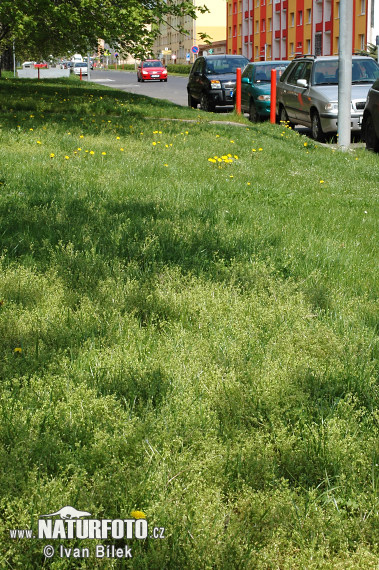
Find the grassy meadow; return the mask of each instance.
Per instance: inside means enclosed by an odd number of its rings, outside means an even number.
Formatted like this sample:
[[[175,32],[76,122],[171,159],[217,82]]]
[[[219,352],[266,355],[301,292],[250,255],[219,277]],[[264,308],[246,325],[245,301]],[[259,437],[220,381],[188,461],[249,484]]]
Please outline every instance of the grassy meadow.
[[[281,125],[259,124],[229,125],[234,115],[213,115],[71,79],[59,81],[0,79],[0,568],[50,568],[216,569],[378,569],[379,482],[378,303],[378,197],[379,157],[360,148],[344,154],[321,146]],[[91,513],[93,518],[125,519],[134,509],[145,512],[150,527],[165,527],[165,540],[131,541],[133,560],[45,558],[42,550],[47,540],[9,538],[9,529],[36,529],[39,515],[55,512],[66,504]],[[94,547],[88,540],[57,541],[56,545]]]

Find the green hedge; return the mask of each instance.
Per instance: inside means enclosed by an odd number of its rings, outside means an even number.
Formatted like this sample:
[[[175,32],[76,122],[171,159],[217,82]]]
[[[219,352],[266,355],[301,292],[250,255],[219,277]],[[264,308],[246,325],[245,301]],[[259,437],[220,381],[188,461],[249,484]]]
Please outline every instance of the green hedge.
[[[168,64],[167,67],[168,72],[171,73],[189,74],[191,67],[191,65],[185,64]]]

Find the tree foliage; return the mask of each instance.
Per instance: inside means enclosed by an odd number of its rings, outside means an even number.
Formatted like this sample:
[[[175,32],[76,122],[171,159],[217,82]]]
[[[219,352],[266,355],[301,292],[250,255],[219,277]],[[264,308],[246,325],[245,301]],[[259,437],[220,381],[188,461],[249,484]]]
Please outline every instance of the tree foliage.
[[[174,0],[170,3],[166,0],[0,0],[0,53],[16,40],[19,51],[31,54],[36,58],[45,58],[50,54],[58,55],[76,51],[85,52],[97,49],[98,39],[101,38],[112,47],[116,47],[121,53],[129,53],[138,57],[143,55],[149,51],[158,32],[158,27],[169,15],[180,17],[188,15],[192,18],[196,18],[197,13],[206,11],[205,6],[195,7],[192,0]],[[179,26],[178,30],[184,32],[183,28]]]

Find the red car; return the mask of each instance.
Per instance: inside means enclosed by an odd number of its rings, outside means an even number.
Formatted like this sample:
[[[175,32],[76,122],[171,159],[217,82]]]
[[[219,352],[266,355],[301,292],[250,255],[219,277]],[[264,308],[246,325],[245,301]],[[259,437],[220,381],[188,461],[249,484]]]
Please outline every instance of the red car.
[[[48,66],[49,65],[45,62],[40,62],[42,63],[36,63],[34,64],[34,68],[47,68]]]
[[[148,80],[158,80],[167,82],[167,69],[163,65],[161,61],[157,60],[145,60],[138,65],[137,72],[137,78],[138,82]]]

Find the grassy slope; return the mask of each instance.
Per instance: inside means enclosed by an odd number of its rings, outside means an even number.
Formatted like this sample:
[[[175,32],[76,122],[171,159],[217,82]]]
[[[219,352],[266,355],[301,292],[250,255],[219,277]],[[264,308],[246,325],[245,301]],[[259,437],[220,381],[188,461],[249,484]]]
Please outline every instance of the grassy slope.
[[[103,518],[127,518],[132,508],[143,509],[151,525],[167,527],[165,541],[132,542],[133,568],[375,568],[377,563],[378,486],[378,232],[378,157],[361,150],[344,154],[325,149],[281,126],[261,124],[247,128],[208,124],[215,116],[73,81],[23,82],[3,79],[0,83],[0,202],[2,269],[0,276],[1,380],[0,421],[0,529],[35,527],[38,516],[69,504]],[[40,567],[44,560],[41,541],[6,541],[2,561],[5,567]],[[78,561],[74,567],[102,567],[102,561]],[[196,120],[192,123],[160,120],[159,116]],[[51,563],[54,568],[70,567],[56,556]],[[233,162],[213,158],[231,155]],[[105,567],[123,567],[108,560]]]

